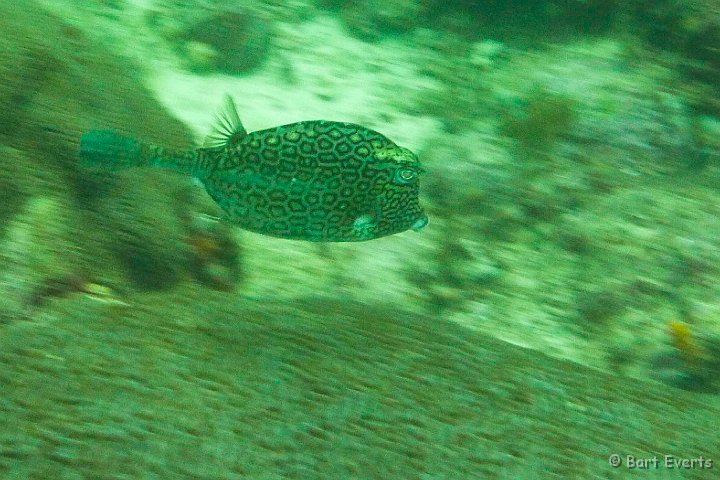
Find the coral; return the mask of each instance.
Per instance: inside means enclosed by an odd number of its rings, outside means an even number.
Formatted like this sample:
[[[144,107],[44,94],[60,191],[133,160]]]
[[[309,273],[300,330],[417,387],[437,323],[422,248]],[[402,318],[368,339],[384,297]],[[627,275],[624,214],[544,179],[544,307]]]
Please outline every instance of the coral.
[[[678,82],[678,86],[692,101],[693,106],[697,111],[715,114],[720,113],[720,103],[717,99],[720,88],[720,11],[716,2],[705,0],[662,0],[655,2],[631,2],[628,15],[634,31],[652,47],[677,53],[677,57],[669,57],[666,61],[674,66],[684,77],[682,82]]]
[[[271,35],[269,26],[264,19],[245,11],[220,11],[207,18],[189,26],[183,34],[184,40],[207,44],[217,52],[215,64],[217,69],[225,73],[236,74],[248,71],[260,65],[266,58],[269,50]]]
[[[481,2],[466,0],[455,2],[445,2],[441,0],[427,1],[427,24],[438,26],[467,37],[476,38],[482,34],[511,41],[525,41],[538,38],[557,39],[579,34],[587,34],[591,35],[604,33],[613,27],[621,10],[622,2],[617,0],[494,0]]]
[[[576,299],[578,322],[586,331],[597,331],[606,328],[609,321],[621,312],[625,306],[623,296],[608,288],[596,287],[592,289],[584,288],[578,291]]]
[[[707,332],[697,333],[698,329],[683,321],[673,320],[667,324],[667,331],[673,350],[663,350],[652,357],[650,365],[652,375],[657,379],[678,388],[692,391],[715,392],[720,391],[720,383],[718,375],[720,371],[720,338]]]
[[[691,171],[701,171],[711,165],[716,165],[720,164],[720,119],[710,116],[703,115],[695,118],[692,127],[692,140],[693,144],[691,153],[688,157],[687,162],[688,166]]]
[[[240,248],[233,237],[232,232],[232,226],[203,214],[194,214],[189,224],[186,240],[190,248],[190,256],[191,270],[198,280],[214,288],[225,291],[232,291],[241,277]]]
[[[448,237],[434,254],[432,265],[436,268],[428,269],[426,265],[413,267],[408,270],[406,276],[409,282],[417,286],[426,302],[427,309],[434,312],[441,312],[462,310],[469,301],[475,301],[487,295],[492,289],[498,285],[505,273],[504,267],[497,261],[484,254],[479,248],[478,244],[469,240],[452,237]]]
[[[706,0],[662,0],[654,2],[633,2],[627,5],[629,18],[635,31],[651,45],[660,48],[678,51],[688,55],[693,59],[713,62],[717,60],[718,24],[720,12],[715,4]]]
[[[526,151],[546,150],[551,147],[555,141],[568,133],[577,119],[577,102],[570,96],[538,88],[527,95],[522,108],[513,112],[508,112],[508,116],[502,121],[501,132],[517,141],[518,145]]]
[[[559,38],[579,33],[596,34],[607,32],[615,23],[622,4],[619,0],[541,0],[531,1],[505,0],[478,2],[472,1],[446,2],[439,0],[410,1],[406,0],[381,1],[375,0],[319,0],[322,7],[339,10],[344,21],[354,35],[369,40],[376,40],[389,34],[409,31],[416,27],[434,28],[470,39],[477,39],[482,35],[516,41],[530,37]]]
[[[425,4],[414,0],[356,0],[347,3],[342,7],[341,17],[351,33],[364,40],[376,40],[388,35],[407,32],[418,26],[418,18],[424,14]]]
[[[669,324],[669,329],[674,345],[685,359],[689,362],[695,362],[699,356],[700,352],[695,339],[694,339],[689,325],[683,322],[677,321],[671,321]]]
[[[170,41],[183,59],[188,69],[201,73],[217,71],[234,75],[248,72],[260,66],[266,59],[270,49],[272,33],[270,24],[260,14],[248,9],[218,5],[213,8],[197,7],[186,12],[175,5],[167,5],[147,19],[157,25],[162,35]]]

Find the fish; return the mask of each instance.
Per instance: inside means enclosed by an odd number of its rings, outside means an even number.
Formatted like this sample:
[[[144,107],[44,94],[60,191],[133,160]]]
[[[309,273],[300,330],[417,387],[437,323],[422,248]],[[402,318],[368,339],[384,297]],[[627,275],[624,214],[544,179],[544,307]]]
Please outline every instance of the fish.
[[[81,135],[79,158],[84,167],[108,171],[137,167],[157,167],[183,172],[198,179],[223,212],[222,219],[245,230],[280,238],[321,242],[354,242],[371,240],[410,230],[419,231],[428,224],[428,218],[419,203],[420,177],[424,170],[416,154],[375,131],[353,123],[324,120],[307,120],[248,133],[241,121],[233,98],[226,96],[216,124],[202,146],[185,151],[173,151],[112,130],[91,130]]]

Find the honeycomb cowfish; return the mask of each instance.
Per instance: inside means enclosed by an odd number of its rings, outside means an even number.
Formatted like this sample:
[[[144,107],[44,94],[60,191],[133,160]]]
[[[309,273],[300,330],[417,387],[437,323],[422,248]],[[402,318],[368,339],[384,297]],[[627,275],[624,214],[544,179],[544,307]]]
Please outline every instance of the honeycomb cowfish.
[[[217,125],[202,147],[186,151],[171,151],[110,130],[94,130],[83,134],[80,144],[80,160],[85,167],[113,170],[131,167],[159,167],[184,172],[197,178],[222,210],[224,219],[244,229],[281,238],[326,242],[365,241],[409,230],[421,230],[429,221],[419,204],[419,176],[423,170],[416,155],[406,148],[400,147],[380,133],[356,124],[323,120],[303,121],[249,133],[243,127],[232,98],[226,97]]]

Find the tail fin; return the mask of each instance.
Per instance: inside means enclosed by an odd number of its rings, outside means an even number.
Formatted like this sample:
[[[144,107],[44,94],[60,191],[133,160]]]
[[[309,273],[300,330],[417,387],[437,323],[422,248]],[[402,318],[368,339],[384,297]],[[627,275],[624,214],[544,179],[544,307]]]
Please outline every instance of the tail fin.
[[[144,156],[142,144],[137,140],[131,137],[122,135],[112,130],[93,130],[82,135],[80,143],[80,154],[81,164],[86,167],[113,170],[148,165],[150,164]]]

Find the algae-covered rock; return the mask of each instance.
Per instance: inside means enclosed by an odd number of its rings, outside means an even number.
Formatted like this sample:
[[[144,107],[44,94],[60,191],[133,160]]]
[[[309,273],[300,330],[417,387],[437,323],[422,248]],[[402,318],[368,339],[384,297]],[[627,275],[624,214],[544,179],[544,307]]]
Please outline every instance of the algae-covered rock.
[[[228,4],[220,4],[206,7],[195,5],[191,8],[184,8],[171,2],[161,2],[148,18],[150,25],[158,30],[173,46],[188,69],[201,73],[217,71],[229,74],[239,74],[248,72],[262,64],[268,56],[272,36],[271,25],[262,15],[251,9]]]
[[[676,58],[669,57],[668,61],[675,63],[677,69],[684,77],[683,85],[678,86],[691,100],[696,110],[715,114],[720,113],[720,103],[717,99],[720,92],[720,7],[717,2],[709,0],[663,0],[654,2],[631,2],[628,14],[633,26],[633,31],[639,34],[650,46],[679,54]]]
[[[112,249],[125,267],[132,281],[142,288],[154,289],[169,285],[179,280],[182,272],[187,270],[187,251],[184,240],[185,230],[181,217],[167,212],[175,204],[175,199],[173,182],[157,174],[146,176],[143,182],[135,182],[133,174],[124,175],[119,183],[117,191],[108,199],[102,202],[102,211],[108,221],[108,228],[114,233],[112,237]],[[156,189],[147,188],[154,184]]]
[[[8,316],[14,316],[24,312],[31,306],[33,293],[50,279],[69,277],[76,274],[82,263],[80,259],[80,250],[72,238],[77,226],[77,216],[72,213],[66,199],[56,199],[49,197],[36,197],[28,200],[6,227],[4,236],[0,240],[0,297],[3,305],[2,314]]]
[[[10,219],[20,211],[20,207],[29,194],[29,189],[27,185],[24,185],[17,180],[28,174],[23,170],[28,167],[29,162],[22,152],[8,146],[0,145],[0,156],[3,160],[0,170],[0,234],[3,232]]]
[[[388,1],[376,0],[320,0],[320,6],[339,10],[343,21],[352,34],[367,40],[376,40],[390,34],[407,32],[417,27],[433,28],[459,35],[465,38],[477,39],[489,33],[494,37],[510,40],[521,41],[536,37],[555,38],[581,33],[590,34],[604,33],[613,27],[620,12],[621,1],[615,0],[541,0],[527,1],[513,0],[473,1],[467,0],[452,2],[437,0],[392,0]]]
[[[182,124],[168,115],[143,85],[136,68],[107,50],[89,41],[81,31],[67,24],[60,18],[46,12],[35,1],[0,5],[0,29],[4,32],[0,41],[0,73],[4,80],[0,85],[0,98],[5,113],[0,113],[0,143],[5,153],[0,182],[0,195],[7,197],[0,208],[0,223],[24,211],[19,207],[31,198],[42,198],[52,206],[58,202],[74,214],[79,225],[73,237],[73,245],[88,252],[83,258],[84,267],[96,275],[112,274],[118,264],[125,270],[133,272],[139,258],[148,271],[162,279],[175,278],[183,267],[177,260],[182,243],[178,240],[183,234],[182,224],[178,219],[184,207],[173,203],[173,192],[186,182],[180,177],[168,175],[159,183],[152,174],[120,177],[111,172],[91,173],[80,168],[77,153],[80,134],[94,128],[115,128],[163,145],[183,148],[191,136]]]
[[[190,251],[191,270],[196,279],[204,284],[219,290],[232,291],[235,285],[241,278],[242,273],[240,261],[242,252],[238,245],[233,239],[233,227],[229,224],[218,219],[204,214],[196,214],[190,219],[188,228],[189,232],[187,240]]]
[[[607,463],[609,453],[623,452],[645,458],[665,451],[686,459],[720,451],[717,421],[720,406],[715,398],[701,397],[646,380],[636,380],[562,361],[461,328],[441,316],[432,317],[406,312],[394,305],[363,305],[346,301],[300,301],[293,305],[274,305],[265,301],[253,303],[191,287],[168,293],[133,295],[133,307],[123,316],[98,315],[98,310],[77,301],[72,315],[60,310],[52,327],[39,329],[23,322],[8,326],[0,337],[0,383],[3,387],[0,417],[0,476],[7,478],[126,478],[361,479],[537,479],[537,472],[551,472],[550,478],[614,478],[620,470]],[[687,479],[708,479],[708,470],[688,470]]]
[[[39,43],[29,45],[16,43],[14,35],[18,34],[18,25],[12,26],[6,30],[3,24],[3,35],[0,39],[0,79],[0,104],[7,107],[0,109],[0,135],[6,139],[17,129],[21,127],[27,113],[27,107],[48,75],[46,62],[50,59],[45,55],[50,48],[44,39],[38,38]],[[0,20],[0,24],[6,23]],[[20,50],[16,50],[19,46]]]
[[[413,0],[358,0],[346,4],[341,11],[341,17],[351,33],[363,39],[370,40],[376,40],[385,35],[408,32],[418,25],[419,16],[423,14],[425,7],[424,3]]]
[[[550,148],[554,141],[566,134],[570,131],[577,116],[577,103],[572,97],[540,88],[530,92],[523,102],[522,108],[517,111],[510,111],[504,119],[501,128],[502,132],[515,140],[521,148],[530,151],[535,151]]]
[[[267,58],[270,42],[270,32],[269,25],[260,17],[249,12],[243,11],[219,11],[188,26],[182,35],[188,45],[204,45],[216,52],[210,64],[218,70],[230,74],[236,74],[245,72],[258,66]]]

